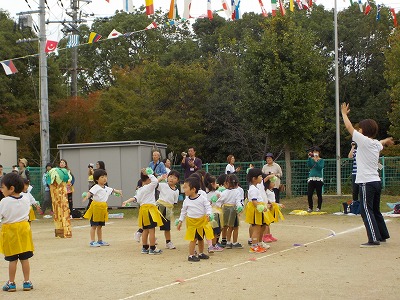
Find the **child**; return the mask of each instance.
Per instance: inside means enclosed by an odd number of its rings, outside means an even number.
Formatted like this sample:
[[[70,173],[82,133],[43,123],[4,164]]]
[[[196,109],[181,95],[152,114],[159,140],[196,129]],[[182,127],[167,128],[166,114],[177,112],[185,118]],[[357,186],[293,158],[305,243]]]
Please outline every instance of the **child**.
[[[176,186],[179,181],[179,172],[173,170],[168,172],[167,182],[160,182],[157,188],[159,192],[159,198],[157,201],[158,208],[160,212],[164,217],[164,225],[160,226],[160,230],[164,231],[166,242],[166,249],[176,249],[171,240],[171,219],[173,216],[173,210],[174,204],[178,203],[179,191]],[[164,179],[167,175],[165,173]]]
[[[155,242],[156,242],[155,233],[155,228],[163,225],[161,214],[157,208],[155,198],[155,190],[158,184],[157,178],[153,175],[153,171],[151,168],[141,169],[141,174],[142,186],[137,190],[137,194],[133,197],[123,202],[121,206],[125,206],[127,203],[134,202],[138,202],[140,206],[138,218],[138,227],[143,229],[142,238],[142,248],[141,253],[144,254],[155,255],[163,253],[161,249],[156,249]]]
[[[241,249],[244,247],[239,243],[237,242],[238,238],[238,234],[239,220],[238,215],[243,209],[242,198],[242,194],[238,186],[239,180],[235,174],[229,174],[226,178],[226,187],[227,189],[222,192],[219,198],[216,203],[216,205],[222,207],[223,215],[222,213],[223,219],[223,227],[227,228],[227,233],[226,237],[227,241],[225,248],[230,249],[234,248],[237,249]],[[233,232],[233,243],[231,243],[232,234]]]
[[[252,168],[254,169],[250,169],[247,175],[247,179],[249,183],[248,198],[248,202],[246,208],[246,222],[251,224],[251,228],[252,242],[249,252],[256,253],[261,253],[266,252],[266,248],[261,245],[261,237],[266,225],[270,223],[266,214],[267,208],[261,193],[260,189],[257,188],[257,185],[261,183],[263,179],[261,170],[257,168]]]
[[[30,267],[29,260],[33,255],[34,248],[31,229],[28,221],[30,208],[30,203],[28,198],[20,194],[24,187],[23,181],[17,173],[8,173],[2,179],[2,191],[5,197],[0,201],[0,218],[2,222],[0,237],[0,252],[5,255],[5,260],[9,262],[9,279],[3,287],[3,291],[14,292],[16,289],[15,278],[18,260],[19,259],[21,263],[24,279],[23,286],[23,290],[28,291],[34,288],[30,280]]]
[[[378,125],[373,119],[366,119],[359,122],[359,131],[355,130],[351,122],[348,117],[349,110],[349,104],[343,103],[341,106],[341,111],[345,127],[352,136],[352,140],[357,143],[357,165],[356,182],[360,187],[361,215],[367,232],[368,242],[360,245],[363,248],[369,248],[379,246],[381,242],[385,242],[390,236],[383,217],[380,211],[381,182],[378,171],[379,153],[383,149],[383,145],[394,145],[393,138],[390,137],[380,141],[374,139],[378,132]]]
[[[214,202],[216,202],[221,193],[226,189],[225,184],[226,186],[226,180],[227,174],[221,174],[217,179],[217,183],[218,185],[217,194],[213,201]],[[227,243],[227,228],[222,226],[221,231],[221,242],[219,245],[224,249]],[[221,214],[222,216],[222,211],[223,210],[219,209],[220,215],[218,216],[219,218]]]
[[[29,218],[29,222],[36,220],[35,211],[34,213],[33,206],[35,206],[37,210],[40,210],[40,206],[39,201],[38,203],[30,192],[32,189],[33,188],[30,184],[29,180],[25,178],[23,178],[24,187],[22,193],[22,195],[28,198],[30,202],[30,207]]]
[[[91,230],[90,231],[90,247],[110,246],[108,242],[103,241],[102,232],[102,227],[105,226],[105,222],[108,221],[108,210],[107,201],[109,196],[113,193],[117,195],[122,195],[122,190],[116,190],[107,186],[106,187],[107,179],[107,172],[102,169],[98,169],[94,171],[93,176],[94,182],[96,183],[89,191],[86,196],[83,200],[84,201],[91,197],[93,199],[88,209],[84,215],[84,218],[90,219]],[[98,240],[96,243],[95,239],[96,231]]]
[[[186,217],[186,223],[187,231],[185,237],[185,239],[190,241],[189,246],[189,252],[188,261],[197,262],[201,259],[209,259],[208,255],[204,254],[204,235],[209,239],[213,239],[213,231],[209,221],[212,214],[211,206],[206,197],[198,194],[200,187],[199,181],[193,177],[189,177],[185,180],[183,188],[186,197],[183,203],[179,220],[177,225],[177,229],[180,230],[183,222]],[[198,256],[195,256],[195,247],[197,241],[199,253]]]

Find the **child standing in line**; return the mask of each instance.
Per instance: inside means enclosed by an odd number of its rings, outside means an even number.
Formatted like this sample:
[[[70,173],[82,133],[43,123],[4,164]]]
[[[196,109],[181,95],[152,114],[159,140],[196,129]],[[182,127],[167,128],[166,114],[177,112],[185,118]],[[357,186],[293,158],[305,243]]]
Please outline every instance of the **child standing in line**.
[[[221,193],[225,190],[226,190],[226,180],[227,174],[221,174],[217,179],[218,188],[217,190],[217,194],[213,201],[214,202],[216,202]],[[221,231],[221,242],[219,245],[224,249],[227,243],[227,228],[222,226]],[[220,209],[220,214],[219,218],[222,214],[222,209]]]
[[[138,227],[143,229],[142,236],[142,248],[141,253],[144,254],[155,255],[163,253],[161,249],[156,249],[155,243],[156,241],[155,232],[155,228],[163,225],[163,221],[160,213],[156,205],[155,196],[155,190],[158,184],[158,179],[153,175],[153,171],[151,168],[141,169],[141,174],[142,186],[137,190],[137,194],[133,197],[123,202],[121,206],[125,206],[127,203],[134,202],[138,202],[140,206],[138,218]]]
[[[235,174],[229,174],[226,178],[225,184],[227,189],[222,192],[219,198],[216,203],[216,205],[222,207],[222,217],[223,221],[222,223],[225,228],[227,228],[227,237],[226,235],[227,242],[225,248],[230,249],[234,248],[237,249],[242,249],[243,247],[238,241],[238,234],[239,220],[238,215],[243,209],[241,194],[238,185],[239,180]],[[232,237],[233,242],[234,243],[230,242]]]
[[[176,186],[179,181],[180,173],[174,170],[170,170],[168,174],[164,174],[162,179],[167,178],[167,182],[160,182],[157,188],[159,192],[159,198],[157,201],[157,205],[160,212],[164,218],[164,225],[160,226],[160,230],[164,231],[164,235],[166,240],[166,249],[177,249],[174,245],[171,240],[171,220],[173,216],[173,209],[174,205],[178,202],[179,195],[179,191]]]
[[[186,217],[186,227],[187,229],[185,239],[190,241],[189,246],[189,252],[188,261],[197,262],[203,259],[209,259],[208,255],[204,254],[204,236],[209,240],[213,239],[213,231],[209,221],[212,214],[212,209],[210,204],[206,197],[198,194],[200,187],[199,181],[193,177],[189,177],[185,180],[183,188],[186,197],[183,203],[179,220],[177,225],[177,229],[180,230],[183,222]],[[198,244],[198,248],[199,252],[198,256],[195,256],[195,251],[196,241]]]
[[[247,175],[247,179],[249,183],[248,198],[248,202],[246,208],[246,222],[251,225],[252,243],[249,252],[256,253],[261,253],[266,252],[267,249],[262,246],[261,241],[261,237],[266,225],[270,223],[266,214],[267,208],[266,206],[260,190],[257,185],[261,183],[263,179],[261,169],[255,168],[250,169]]]
[[[28,198],[21,195],[24,186],[22,178],[16,173],[8,173],[2,179],[2,191],[5,197],[0,202],[0,218],[2,222],[0,237],[0,252],[5,255],[5,260],[9,262],[9,279],[3,287],[3,291],[14,292],[16,289],[15,279],[18,260],[20,260],[24,277],[23,290],[26,292],[34,288],[30,280],[30,267],[29,260],[33,255],[34,245],[33,245],[31,228],[28,219],[30,208],[30,203]]]
[[[380,211],[380,199],[382,186],[378,171],[379,155],[384,145],[394,145],[393,138],[390,137],[380,141],[375,139],[378,132],[378,124],[373,119],[366,119],[359,122],[359,131],[355,130],[351,122],[348,117],[350,111],[349,104],[343,103],[341,106],[341,111],[345,127],[352,136],[352,140],[357,143],[357,165],[356,182],[360,187],[361,215],[367,232],[368,242],[360,245],[360,247],[365,248],[378,247],[381,242],[385,242],[390,236],[383,217]]]
[[[94,171],[93,176],[94,182],[96,183],[89,191],[83,201],[85,201],[89,198],[93,199],[88,209],[84,215],[84,218],[89,219],[91,227],[90,234],[90,247],[110,246],[108,242],[103,241],[102,228],[108,220],[108,210],[107,201],[110,195],[113,193],[116,195],[122,195],[122,190],[116,190],[107,186],[106,187],[107,179],[107,172],[102,169],[98,169]],[[98,242],[95,241],[95,236],[97,232]]]
[[[29,218],[29,222],[36,220],[35,211],[34,213],[33,206],[35,206],[37,210],[40,210],[40,206],[39,201],[38,203],[30,192],[32,189],[33,188],[30,184],[29,180],[25,178],[23,178],[24,186],[22,193],[22,195],[28,198],[30,202],[30,207]]]

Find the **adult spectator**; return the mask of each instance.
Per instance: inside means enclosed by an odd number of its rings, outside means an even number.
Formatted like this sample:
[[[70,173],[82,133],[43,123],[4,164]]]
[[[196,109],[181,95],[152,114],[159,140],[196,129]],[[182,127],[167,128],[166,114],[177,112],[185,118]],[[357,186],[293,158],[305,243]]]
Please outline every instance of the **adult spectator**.
[[[30,181],[30,176],[28,168],[27,170],[28,162],[25,158],[21,158],[18,163],[19,169],[18,174],[24,179],[26,179]]]
[[[182,158],[181,165],[184,170],[184,177],[185,179],[189,177],[189,176],[202,168],[202,163],[201,159],[195,156],[196,152],[195,148],[193,147],[189,147],[188,152],[189,153],[183,152],[182,153]],[[189,155],[189,157],[186,156]]]
[[[93,174],[94,172],[94,165],[93,163],[89,163],[88,166],[88,190],[90,190],[90,189],[94,184]]]
[[[67,196],[69,207],[70,212],[72,212],[73,208],[73,199],[72,195],[74,191],[73,185],[75,180],[73,174],[72,174],[70,169],[69,169],[67,161],[65,159],[61,159],[60,162],[59,166],[60,168],[64,168],[68,170],[68,172],[70,175],[71,180],[68,180],[67,184],[66,182]]]
[[[227,160],[228,163],[225,170],[225,174],[234,174],[239,172],[241,168],[240,166],[236,168],[234,166],[235,161],[235,157],[232,155],[228,155]]]
[[[322,206],[322,189],[324,184],[323,181],[323,176],[324,160],[320,156],[320,148],[317,146],[313,147],[313,151],[309,153],[309,156],[307,161],[307,165],[310,169],[308,179],[308,187],[307,191],[308,201],[308,205],[309,207],[307,211],[312,213],[313,209],[313,194],[315,189],[318,199],[318,203],[316,211],[319,212]]]
[[[281,183],[281,179],[283,175],[281,167],[275,162],[274,161],[274,155],[271,153],[267,153],[265,157],[266,163],[262,168],[262,172],[267,175],[275,175],[276,179],[274,185],[273,191],[275,195],[276,204],[280,202],[280,192],[279,188]]]
[[[43,202],[41,206],[41,215],[44,215],[47,208],[49,208],[52,215],[52,203],[51,198],[50,187],[47,181],[48,172],[52,169],[52,165],[51,163],[47,163],[46,165],[46,169],[43,175],[42,179],[42,183],[44,187],[44,198]]]
[[[166,170],[167,174],[169,174],[171,170],[171,163],[170,159],[166,158],[163,160],[163,164],[164,163]]]
[[[0,165],[0,201],[3,197],[4,199],[4,196],[2,192],[1,185],[1,181],[3,177],[6,173],[3,172],[3,167],[4,166]]]
[[[167,173],[164,163],[160,160],[161,154],[160,156],[160,152],[156,151],[154,151],[152,155],[153,160],[150,162],[148,167],[152,169],[154,173],[154,176],[157,177]]]

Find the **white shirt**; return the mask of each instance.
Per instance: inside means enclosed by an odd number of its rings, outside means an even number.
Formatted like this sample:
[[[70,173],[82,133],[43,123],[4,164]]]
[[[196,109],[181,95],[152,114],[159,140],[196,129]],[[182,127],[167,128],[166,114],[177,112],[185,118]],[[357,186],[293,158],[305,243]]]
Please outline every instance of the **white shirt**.
[[[107,202],[109,196],[112,194],[113,190],[113,189],[107,186],[104,187],[104,188],[97,184],[95,184],[89,191],[93,196],[93,200],[99,202]]]
[[[21,195],[23,195],[23,196],[28,198],[30,202],[30,205],[34,205],[38,203],[37,202],[33,196],[30,192],[22,192]]]
[[[159,182],[158,188],[157,188],[160,193],[159,195],[159,199],[171,204],[176,204],[178,201],[179,195],[179,191],[177,188],[173,189],[170,187],[168,183],[162,182],[160,184]]]
[[[262,172],[267,175],[269,175],[269,173],[273,173],[277,179],[276,179],[275,183],[274,188],[279,188],[281,181],[281,179],[280,179],[283,175],[281,167],[276,163],[274,161],[272,165],[265,164],[262,169]]]
[[[261,191],[260,189],[253,185],[250,185],[248,192],[248,197],[249,201],[257,200],[255,201],[259,202],[264,202],[264,200],[262,196]]]
[[[274,203],[276,202],[275,193],[272,191],[268,189],[266,191],[267,199],[269,203]]]
[[[225,174],[232,174],[236,172],[236,171],[233,165],[229,164],[228,163],[225,170]]]
[[[148,175],[151,181],[149,184],[144,185],[137,190],[137,194],[134,197],[140,205],[149,204],[156,204],[155,195],[155,190],[157,186],[158,182],[157,178],[153,175]]]
[[[222,192],[219,198],[216,203],[217,206],[222,207],[222,205],[227,204],[231,205],[242,206],[242,203],[241,194],[238,188],[234,188],[236,189],[227,189]]]
[[[263,182],[260,183],[256,185],[257,189],[259,189],[261,197],[262,197],[264,203],[265,202],[267,203],[268,201],[267,196]]]
[[[28,221],[29,217],[30,207],[30,200],[25,196],[22,193],[19,198],[15,198],[11,196],[7,196],[0,201],[0,218],[3,224],[17,223],[23,221]]]
[[[356,183],[365,183],[369,182],[380,181],[378,170],[379,154],[383,147],[381,143],[378,140],[367,137],[355,130],[353,132],[353,139],[357,144],[357,164]]]
[[[202,195],[197,195],[199,196],[193,199],[186,197],[183,203],[179,220],[183,222],[186,216],[192,218],[200,218],[204,216],[205,215],[211,215],[212,213],[212,209],[210,203],[207,199],[207,198]]]

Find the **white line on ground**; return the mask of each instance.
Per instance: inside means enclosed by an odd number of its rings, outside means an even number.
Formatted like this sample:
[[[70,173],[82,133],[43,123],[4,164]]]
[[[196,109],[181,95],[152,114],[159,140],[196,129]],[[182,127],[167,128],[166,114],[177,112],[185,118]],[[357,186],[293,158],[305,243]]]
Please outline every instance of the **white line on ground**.
[[[45,232],[51,232],[55,230],[53,229],[45,229],[47,230],[32,231],[32,234],[44,233]],[[90,227],[90,224],[86,224],[88,225],[74,226],[72,226],[73,229],[77,229]],[[106,222],[106,225],[109,225],[115,223],[113,222]]]

